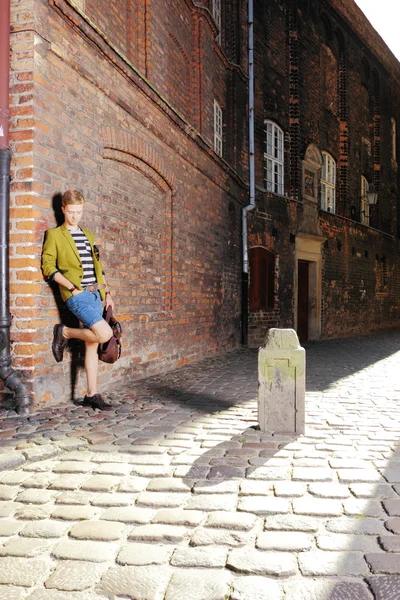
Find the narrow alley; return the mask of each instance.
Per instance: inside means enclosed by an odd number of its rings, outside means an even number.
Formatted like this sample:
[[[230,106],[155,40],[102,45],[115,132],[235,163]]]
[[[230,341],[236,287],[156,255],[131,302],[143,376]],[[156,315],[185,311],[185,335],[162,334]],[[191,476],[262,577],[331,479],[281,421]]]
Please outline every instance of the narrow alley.
[[[0,410],[0,600],[115,600],[119,598],[141,600],[396,600],[400,599],[400,332],[388,332],[357,338],[307,344],[306,435],[296,438],[278,432],[270,436],[257,430],[257,352],[242,350],[199,362],[166,374],[121,386],[110,395],[116,411],[99,413],[75,405],[47,406],[26,419],[4,409]]]

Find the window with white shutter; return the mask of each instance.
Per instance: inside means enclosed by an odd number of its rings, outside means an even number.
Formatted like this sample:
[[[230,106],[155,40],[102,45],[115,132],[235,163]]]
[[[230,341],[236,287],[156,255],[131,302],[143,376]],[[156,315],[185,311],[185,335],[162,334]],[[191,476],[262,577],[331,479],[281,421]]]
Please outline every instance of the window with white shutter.
[[[265,121],[265,140],[264,163],[264,180],[267,191],[282,195],[284,194],[284,135],[282,130],[272,121]]]
[[[212,12],[213,18],[218,28],[219,33],[216,39],[219,44],[221,43],[221,25],[222,21],[221,16],[221,0],[212,0]]]
[[[369,184],[365,176],[361,176],[361,191],[360,214],[360,219],[361,223],[365,225],[369,225],[370,215],[369,210],[369,204],[367,194],[369,190]]]
[[[336,163],[332,156],[326,152],[322,152],[323,161],[321,177],[321,209],[335,214],[336,202]]]
[[[214,150],[218,155],[222,157],[223,145],[223,139],[222,137],[223,129],[222,110],[217,101],[214,98]]]

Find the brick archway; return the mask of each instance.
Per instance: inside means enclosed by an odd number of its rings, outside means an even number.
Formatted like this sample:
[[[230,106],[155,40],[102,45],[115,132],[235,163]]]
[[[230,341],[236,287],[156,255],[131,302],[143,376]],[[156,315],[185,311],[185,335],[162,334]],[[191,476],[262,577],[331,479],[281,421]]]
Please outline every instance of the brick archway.
[[[160,310],[172,310],[173,264],[173,221],[174,193],[171,178],[167,179],[162,173],[163,162],[160,158],[154,161],[157,165],[157,169],[152,166],[149,162],[132,153],[115,149],[106,146],[103,151],[103,158],[107,161],[114,161],[119,164],[126,165],[150,181],[159,191],[163,202],[162,213],[163,226],[161,236],[162,288],[162,301],[160,305]],[[155,154],[147,152],[147,158],[155,158]]]

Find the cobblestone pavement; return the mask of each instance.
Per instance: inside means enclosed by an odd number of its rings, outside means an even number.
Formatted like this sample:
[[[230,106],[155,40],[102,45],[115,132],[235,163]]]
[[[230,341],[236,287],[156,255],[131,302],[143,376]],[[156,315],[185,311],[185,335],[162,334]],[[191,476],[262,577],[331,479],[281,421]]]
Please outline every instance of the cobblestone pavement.
[[[257,353],[243,350],[192,365],[165,375],[127,384],[113,393],[114,411],[103,413],[72,405],[45,408],[28,418],[0,409],[0,600],[228,600],[400,600],[400,395],[400,331],[354,339],[316,343],[307,346],[307,423],[305,436],[266,435],[256,430]]]

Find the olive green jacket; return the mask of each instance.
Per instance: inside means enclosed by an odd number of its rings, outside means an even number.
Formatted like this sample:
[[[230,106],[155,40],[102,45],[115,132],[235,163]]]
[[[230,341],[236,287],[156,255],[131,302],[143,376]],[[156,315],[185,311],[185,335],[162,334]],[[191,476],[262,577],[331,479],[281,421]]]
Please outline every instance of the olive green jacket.
[[[79,253],[71,234],[65,224],[61,226],[47,230],[43,247],[42,258],[42,271],[46,280],[51,280],[58,271],[73,284],[79,289],[82,289],[81,283],[84,273]],[[104,275],[97,248],[95,248],[95,236],[89,231],[82,228],[82,230],[88,239],[92,250],[92,254],[96,278],[98,284],[105,284]],[[64,302],[72,295],[64,286],[59,285],[61,296]],[[101,297],[104,301],[105,295],[105,289],[100,290]]]

